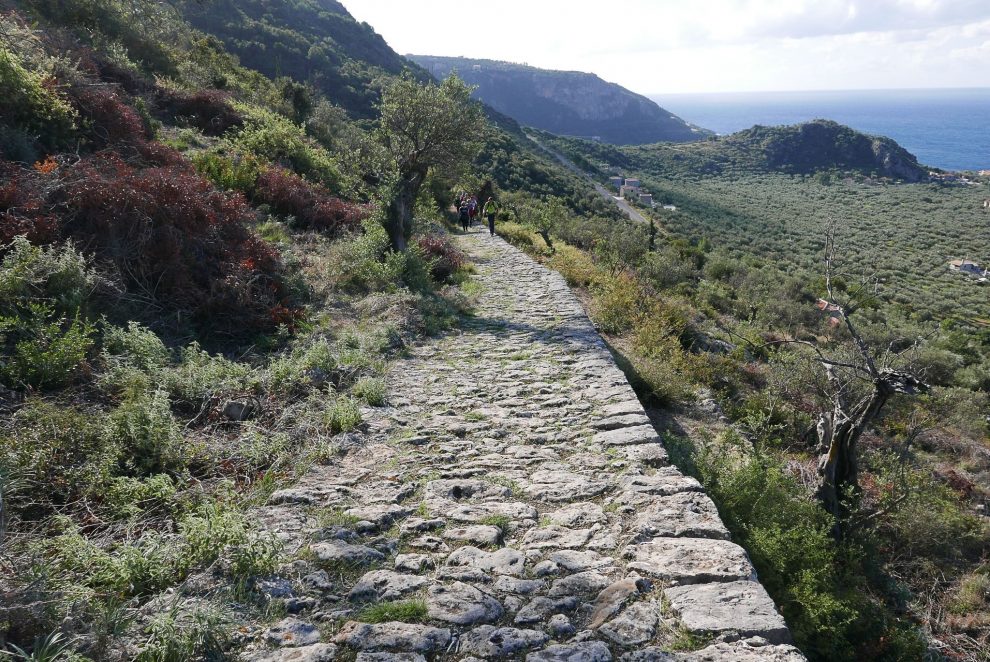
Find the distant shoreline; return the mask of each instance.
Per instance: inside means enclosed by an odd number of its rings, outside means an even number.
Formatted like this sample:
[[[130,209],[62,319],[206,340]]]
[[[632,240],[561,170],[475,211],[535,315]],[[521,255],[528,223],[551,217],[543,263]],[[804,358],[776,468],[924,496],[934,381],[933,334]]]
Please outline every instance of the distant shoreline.
[[[886,136],[894,139],[926,165],[952,171],[976,171],[990,168],[990,87],[968,88],[899,89],[877,90],[845,90],[656,94],[647,95],[687,121],[724,135],[748,128],[756,124],[773,125],[793,124],[820,118],[833,120],[869,134]]]

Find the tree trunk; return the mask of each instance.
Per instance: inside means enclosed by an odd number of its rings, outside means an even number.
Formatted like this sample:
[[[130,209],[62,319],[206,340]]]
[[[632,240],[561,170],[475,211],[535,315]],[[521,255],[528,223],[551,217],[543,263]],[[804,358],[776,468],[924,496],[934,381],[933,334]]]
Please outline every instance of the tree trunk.
[[[824,413],[820,416],[817,429],[820,446],[824,451],[819,460],[820,483],[816,495],[826,510],[837,518],[837,526],[835,532],[836,537],[841,536],[842,525],[851,511],[848,499],[859,491],[858,478],[857,443],[862,434],[877,416],[893,391],[887,383],[879,379],[874,385],[873,391],[861,405],[849,412],[837,398],[832,412]]]
[[[412,231],[412,224],[415,202],[426,174],[423,170],[416,170],[403,176],[395,186],[394,194],[387,210],[386,219],[386,228],[392,247],[398,251],[405,251]]]

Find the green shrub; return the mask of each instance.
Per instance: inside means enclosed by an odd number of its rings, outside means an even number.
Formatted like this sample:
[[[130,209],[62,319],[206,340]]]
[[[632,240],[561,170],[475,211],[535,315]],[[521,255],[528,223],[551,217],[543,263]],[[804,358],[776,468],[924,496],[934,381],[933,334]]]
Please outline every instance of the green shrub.
[[[357,381],[351,389],[352,395],[363,400],[368,404],[372,406],[383,406],[386,402],[386,386],[384,380],[379,378],[363,377]]]
[[[77,116],[69,103],[53,90],[48,74],[29,71],[18,57],[4,45],[0,45],[0,115],[13,126],[41,136],[45,143],[53,147],[68,139],[74,129]]]
[[[615,335],[620,334],[632,328],[639,314],[639,304],[642,299],[642,293],[638,284],[631,276],[625,273],[620,273],[599,283],[594,302],[593,319],[604,333]]]
[[[86,304],[101,281],[96,271],[91,268],[86,258],[70,244],[46,246],[35,246],[23,237],[16,237],[4,250],[0,270],[0,314],[10,315],[30,303],[43,303],[52,307],[54,314],[71,317],[81,312],[85,313]]]
[[[262,165],[255,156],[237,154],[229,156],[213,151],[196,153],[192,158],[193,163],[198,171],[221,189],[242,192],[250,196],[255,188],[258,177],[262,171]]]
[[[149,509],[153,509],[159,514],[175,511],[178,484],[175,479],[165,474],[158,474],[142,478],[121,476],[111,479],[103,492],[104,504],[113,517],[120,519],[134,518]]]
[[[316,180],[334,192],[341,192],[343,180],[338,163],[326,150],[306,135],[304,129],[282,116],[267,110],[239,105],[237,109],[245,115],[244,127],[231,139],[235,150],[276,163],[286,163],[296,172]]]
[[[332,434],[351,431],[361,424],[362,416],[358,405],[352,398],[341,396],[333,400],[325,410],[324,415],[324,424]]]
[[[194,659],[223,659],[228,648],[229,617],[217,607],[210,605],[181,605],[175,602],[168,609],[156,614],[145,629],[146,638],[134,662],[181,662]]]
[[[106,437],[119,448],[121,463],[127,472],[147,476],[158,473],[179,471],[184,465],[183,441],[181,429],[172,415],[168,395],[164,390],[159,389],[149,393],[143,393],[126,400],[111,413],[107,425]]]
[[[260,388],[261,379],[250,365],[229,360],[219,355],[212,355],[202,349],[194,342],[181,350],[179,364],[162,374],[162,384],[176,404],[190,408],[197,409],[210,398],[224,393],[250,391]]]
[[[7,360],[0,367],[0,381],[11,387],[33,386],[41,389],[61,386],[68,382],[87,356],[93,344],[94,327],[77,317],[71,320],[56,317],[53,308],[43,304],[29,304],[18,317],[0,317],[0,350]]]

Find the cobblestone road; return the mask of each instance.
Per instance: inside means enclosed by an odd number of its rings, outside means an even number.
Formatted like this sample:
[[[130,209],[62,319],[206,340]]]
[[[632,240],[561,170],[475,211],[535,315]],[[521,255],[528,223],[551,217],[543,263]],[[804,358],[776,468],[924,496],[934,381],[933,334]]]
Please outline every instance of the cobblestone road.
[[[248,660],[415,660],[524,659],[529,661],[686,660],[803,660],[743,550],[731,542],[714,506],[696,481],[673,468],[642,407],[577,300],[561,278],[499,239],[478,232],[458,239],[476,264],[480,293],[474,316],[454,332],[422,342],[390,370],[388,407],[366,412],[371,425],[366,435],[351,435],[338,464],[314,467],[297,486],[276,493],[260,514],[304,560],[293,565],[293,575],[269,588],[284,595],[289,616],[264,637],[277,648],[246,653]],[[379,618],[368,618],[368,605],[380,605]]]

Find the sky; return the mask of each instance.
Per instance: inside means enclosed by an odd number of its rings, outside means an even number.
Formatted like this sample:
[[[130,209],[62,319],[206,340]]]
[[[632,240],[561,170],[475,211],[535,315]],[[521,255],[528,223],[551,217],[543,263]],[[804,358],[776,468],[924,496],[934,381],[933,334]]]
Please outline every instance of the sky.
[[[527,63],[536,67],[590,72],[642,94],[965,87],[990,87],[990,0],[625,0],[616,3],[566,0],[342,0],[353,16],[370,24],[398,53],[473,57]]]

